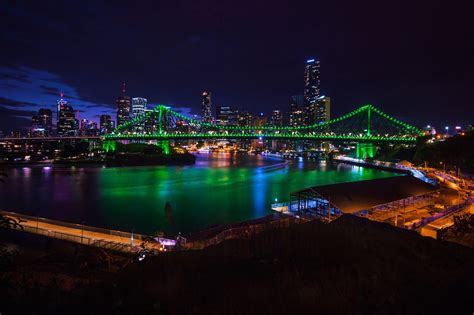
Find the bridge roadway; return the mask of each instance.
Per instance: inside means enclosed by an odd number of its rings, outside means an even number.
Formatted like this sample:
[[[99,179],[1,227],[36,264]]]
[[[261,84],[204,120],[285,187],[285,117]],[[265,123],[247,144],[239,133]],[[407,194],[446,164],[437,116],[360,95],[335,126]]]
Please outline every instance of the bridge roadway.
[[[123,252],[134,253],[138,252],[143,239],[147,237],[143,235],[92,227],[78,224],[74,224],[14,213],[12,212],[0,211],[1,214],[16,221],[20,219],[20,224],[25,232],[77,243],[85,245],[115,250]],[[148,249],[160,251],[164,249],[159,243],[153,243],[147,242],[146,247]],[[21,227],[16,229],[21,231]]]

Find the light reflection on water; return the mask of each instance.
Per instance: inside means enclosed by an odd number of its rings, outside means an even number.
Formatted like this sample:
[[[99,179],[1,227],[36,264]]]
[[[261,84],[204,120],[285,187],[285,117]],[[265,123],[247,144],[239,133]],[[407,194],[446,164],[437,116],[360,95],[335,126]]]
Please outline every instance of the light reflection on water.
[[[173,233],[195,231],[214,224],[228,223],[257,218],[271,213],[269,206],[277,198],[279,202],[288,200],[290,192],[317,185],[393,176],[391,173],[347,165],[294,160],[289,162],[265,157],[223,153],[209,154],[197,154],[197,163],[192,166],[172,166],[111,168],[93,167],[60,168],[55,166],[50,169],[39,167],[15,168],[8,170],[8,183],[0,191],[0,209],[14,211],[77,223],[84,221],[90,225],[113,228],[150,234],[160,230]],[[171,203],[173,220],[169,222],[166,218],[164,208],[166,202]]]

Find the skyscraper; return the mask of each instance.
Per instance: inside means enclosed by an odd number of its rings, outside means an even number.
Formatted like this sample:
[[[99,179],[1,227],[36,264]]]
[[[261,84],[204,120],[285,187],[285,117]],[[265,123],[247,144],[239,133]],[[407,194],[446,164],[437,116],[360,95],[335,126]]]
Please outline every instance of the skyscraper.
[[[145,113],[145,111],[147,108],[147,99],[145,98],[139,97],[136,97],[132,98],[132,113],[133,117],[136,117],[141,115]]]
[[[60,93],[60,98],[57,102],[57,115],[56,119],[57,117],[56,124],[58,125],[60,117],[60,109],[62,105],[67,105],[67,101],[64,100],[63,97],[64,96],[63,93]]]
[[[316,105],[316,101],[320,94],[320,61],[315,59],[309,59],[306,63],[304,77],[304,108],[305,124],[310,125],[318,122],[316,118],[317,113]]]
[[[122,95],[118,97],[116,101],[117,111],[117,126],[129,121],[130,119],[130,112],[131,106],[130,97],[125,95],[126,91],[126,86],[123,82]]]
[[[316,98],[320,96],[320,61],[315,59],[309,59],[306,63],[304,77],[304,105],[307,106],[312,103],[316,100]]]
[[[330,97],[329,97],[322,95],[316,99],[316,104],[315,109],[316,107],[315,118],[315,122],[318,123],[322,123],[326,122],[330,120]]]
[[[238,110],[232,107],[228,106],[218,106],[217,108],[216,123],[219,125],[232,125],[234,126],[238,124]]]
[[[303,109],[305,108],[304,105],[304,99],[303,95],[293,95],[290,99],[290,110],[288,116],[289,120],[288,123],[289,125],[294,127],[298,126],[302,126],[304,123],[304,114]]]
[[[67,105],[66,106],[67,102],[62,102],[59,107],[59,118],[57,126],[57,130],[58,136],[64,137],[65,136],[76,136],[78,132],[78,122],[74,110],[71,106]]]
[[[213,123],[214,120],[212,116],[212,110],[211,93],[206,91],[205,90],[202,94],[202,121],[208,123]]]
[[[42,109],[44,108],[38,110],[38,123],[41,128],[44,128],[44,135],[49,137],[52,133],[52,111],[49,109]]]
[[[274,126],[282,126],[283,124],[283,114],[280,110],[276,109],[277,110],[273,110],[272,114],[271,125]]]
[[[110,115],[104,115],[104,114],[100,116],[100,133],[104,135],[105,134],[107,134],[111,133],[114,128],[113,127],[113,122]]]

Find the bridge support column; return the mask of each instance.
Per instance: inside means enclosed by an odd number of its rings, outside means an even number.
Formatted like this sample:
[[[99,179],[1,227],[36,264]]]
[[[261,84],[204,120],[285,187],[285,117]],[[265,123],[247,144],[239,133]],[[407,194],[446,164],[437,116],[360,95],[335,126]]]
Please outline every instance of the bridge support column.
[[[376,148],[373,143],[357,143],[356,152],[356,158],[361,159],[371,158],[375,157],[376,149]]]
[[[160,149],[161,148],[163,154],[168,155],[170,152],[169,140],[159,140],[161,141],[157,141],[157,145]]]
[[[115,152],[116,148],[116,142],[112,140],[104,140],[102,144],[102,148],[105,152],[109,153],[110,152]]]

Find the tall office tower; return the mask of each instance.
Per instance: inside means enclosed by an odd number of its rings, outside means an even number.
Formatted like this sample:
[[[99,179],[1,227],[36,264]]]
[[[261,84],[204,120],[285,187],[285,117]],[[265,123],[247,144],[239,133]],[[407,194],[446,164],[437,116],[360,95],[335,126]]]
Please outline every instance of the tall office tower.
[[[320,60],[310,59],[306,62],[304,77],[304,105],[306,106],[315,102],[316,98],[320,96]]]
[[[294,127],[303,125],[305,120],[304,117],[304,99],[303,95],[295,95],[290,98],[290,110],[288,114],[288,119],[289,117],[288,123],[289,125]]]
[[[100,115],[100,133],[103,135],[111,133],[113,129],[111,117],[112,116],[108,115],[102,114],[104,115]]]
[[[309,59],[306,63],[304,77],[304,104],[305,124],[309,125],[320,122],[316,118],[317,114],[316,103],[317,98],[320,96],[320,61],[315,59]]]
[[[63,99],[64,95],[63,93],[60,93],[60,98],[57,102],[57,117],[56,124],[58,125],[60,118],[60,112],[61,106],[66,105],[67,105],[68,102]]]
[[[135,97],[133,98],[132,99],[132,113],[133,117],[136,117],[144,114],[146,109],[147,109],[147,99],[145,98],[139,97]]]
[[[212,116],[212,110],[211,93],[206,91],[205,90],[202,94],[202,103],[201,101],[202,107],[202,122],[211,123],[215,122]]]
[[[127,84],[123,83],[122,88],[122,95],[118,97],[116,101],[117,111],[117,126],[121,125],[124,123],[128,122],[130,119],[130,114],[131,106],[130,97],[125,95],[126,91],[126,85]]]
[[[282,126],[283,124],[283,112],[277,109],[275,110],[273,110],[272,114],[271,125],[274,126]]]
[[[228,117],[230,127],[231,126],[237,126],[238,124],[239,110],[235,108],[232,108],[230,113]]]
[[[57,126],[57,130],[58,136],[64,137],[65,136],[76,136],[78,132],[78,126],[79,124],[76,118],[76,114],[72,107],[65,102],[60,105],[59,110],[59,118]]]
[[[219,125],[229,125],[236,126],[238,123],[238,110],[232,107],[228,106],[218,106],[217,108],[216,123]]]
[[[30,136],[28,137],[38,137],[42,136],[42,130],[43,132],[45,131],[41,129],[39,125],[39,120],[37,115],[33,115],[32,118],[31,127],[28,135]]]
[[[330,97],[328,97],[323,95],[319,97],[318,97],[316,101],[316,109],[315,122],[318,123],[322,123],[326,122],[330,120]]]
[[[52,133],[52,111],[49,109],[39,109],[38,114],[38,123],[40,127],[44,129],[44,135],[49,137]]]

